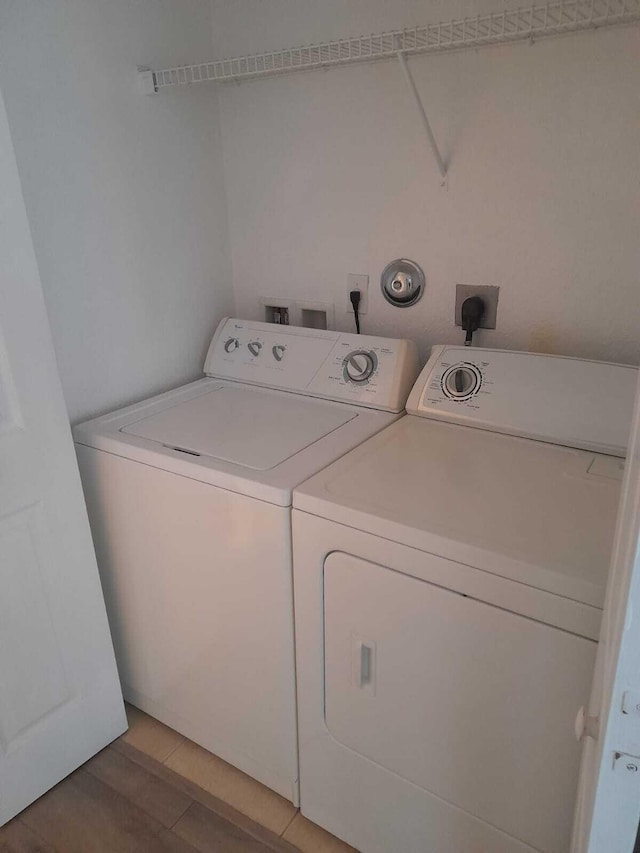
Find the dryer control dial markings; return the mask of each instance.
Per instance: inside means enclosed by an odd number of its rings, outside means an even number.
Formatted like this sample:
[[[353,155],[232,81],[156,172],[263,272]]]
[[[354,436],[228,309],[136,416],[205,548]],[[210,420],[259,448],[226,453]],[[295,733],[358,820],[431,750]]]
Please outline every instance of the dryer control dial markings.
[[[343,375],[346,380],[358,384],[363,384],[369,381],[377,367],[377,357],[373,351],[357,350],[348,354],[343,361]]]
[[[450,399],[461,401],[467,400],[474,396],[479,390],[483,381],[483,376],[480,370],[475,364],[464,362],[455,364],[448,368],[442,376],[441,383],[442,390],[446,396]]]

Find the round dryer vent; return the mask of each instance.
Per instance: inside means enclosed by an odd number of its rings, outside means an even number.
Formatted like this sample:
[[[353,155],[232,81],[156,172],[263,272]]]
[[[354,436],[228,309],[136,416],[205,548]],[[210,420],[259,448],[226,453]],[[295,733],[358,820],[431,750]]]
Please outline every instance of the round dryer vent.
[[[386,300],[391,304],[397,307],[408,307],[416,303],[423,295],[425,284],[425,276],[419,265],[409,259],[397,259],[386,266],[381,275],[381,289]]]

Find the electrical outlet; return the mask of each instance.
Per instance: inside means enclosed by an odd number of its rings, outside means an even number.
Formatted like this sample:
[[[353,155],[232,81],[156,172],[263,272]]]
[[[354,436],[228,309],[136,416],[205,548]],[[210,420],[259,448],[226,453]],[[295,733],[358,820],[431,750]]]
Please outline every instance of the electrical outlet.
[[[361,294],[359,309],[359,315],[366,314],[368,309],[368,295],[369,275],[347,274],[346,303],[345,309],[346,313],[353,314],[353,307],[350,301],[350,293],[354,290],[359,290]]]
[[[461,326],[461,313],[462,303],[468,298],[474,296],[479,296],[484,301],[485,307],[484,315],[479,328],[491,329],[495,329],[497,321],[497,312],[499,292],[500,287],[494,286],[477,286],[457,284],[456,289],[455,310],[454,319],[455,325]]]

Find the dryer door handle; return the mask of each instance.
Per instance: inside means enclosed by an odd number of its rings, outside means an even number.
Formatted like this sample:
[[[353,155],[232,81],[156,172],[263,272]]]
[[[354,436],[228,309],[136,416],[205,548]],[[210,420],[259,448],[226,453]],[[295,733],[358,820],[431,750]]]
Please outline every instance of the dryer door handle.
[[[376,647],[376,643],[370,640],[364,640],[361,636],[354,634],[351,635],[351,661],[352,683],[358,688],[375,694]]]
[[[371,684],[372,676],[372,656],[373,658],[372,648],[364,643],[360,643],[360,673],[359,682],[361,687]]]

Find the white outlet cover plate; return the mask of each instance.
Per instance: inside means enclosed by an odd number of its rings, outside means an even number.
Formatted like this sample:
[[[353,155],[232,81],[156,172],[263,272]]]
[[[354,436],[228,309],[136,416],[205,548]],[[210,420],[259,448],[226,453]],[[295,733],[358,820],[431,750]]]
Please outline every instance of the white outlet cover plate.
[[[368,296],[369,276],[362,274],[347,274],[346,301],[346,313],[353,314],[353,307],[350,301],[350,292],[353,290],[359,290],[361,294],[361,298],[359,306],[359,315],[367,314],[368,308]]]

